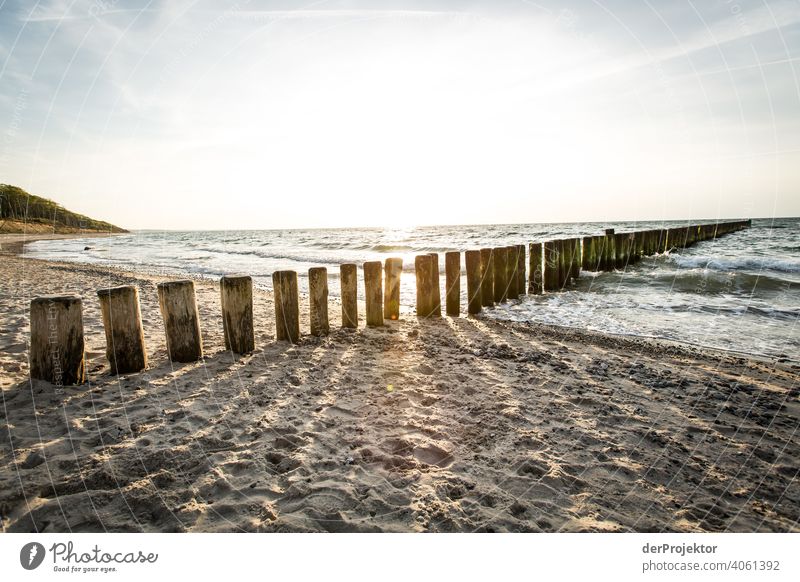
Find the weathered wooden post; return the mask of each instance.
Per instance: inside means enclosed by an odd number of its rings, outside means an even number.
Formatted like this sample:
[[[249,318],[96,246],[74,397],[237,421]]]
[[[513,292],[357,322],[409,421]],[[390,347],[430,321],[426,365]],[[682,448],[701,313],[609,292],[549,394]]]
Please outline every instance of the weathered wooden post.
[[[275,271],[272,276],[273,282],[273,290],[275,307],[276,335],[277,340],[297,343],[300,339],[299,316],[298,280],[296,271]]]
[[[176,362],[192,362],[203,358],[203,350],[195,292],[194,282],[190,280],[178,280],[161,283],[157,285],[160,310],[165,326],[167,349],[170,360]]]
[[[482,286],[482,250],[467,250],[465,254],[467,281],[467,295],[468,301],[467,310],[469,314],[474,315],[481,312],[483,291]]]
[[[670,241],[668,240],[669,236],[669,229],[662,228],[659,232],[659,241],[658,250],[659,254],[663,254],[667,252],[669,248]]]
[[[626,240],[627,255],[626,260],[628,265],[631,266],[636,263],[637,259],[636,238],[635,233],[628,233]]]
[[[508,285],[507,278],[507,250],[503,247],[498,247],[493,249],[494,275],[494,299],[495,303],[501,303],[507,301],[507,289]]]
[[[604,270],[611,271],[615,269],[616,265],[616,260],[614,244],[615,240],[615,230],[612,228],[608,228],[604,230]]]
[[[507,262],[506,271],[508,275],[508,288],[507,295],[508,299],[519,299],[519,291],[517,287],[518,277],[518,273],[517,269],[518,265],[518,247],[514,245],[506,247],[506,258]]]
[[[612,234],[608,236],[607,242],[608,252],[608,270],[611,271],[615,270],[617,268],[618,256],[619,251],[617,247],[617,238],[616,233],[612,233]]]
[[[342,328],[357,329],[358,325],[357,279],[357,265],[350,263],[340,264],[340,279],[341,293],[342,315]]]
[[[481,265],[481,302],[482,306],[487,307],[493,306],[494,302],[494,272],[493,249],[489,248],[480,249]]]
[[[323,267],[313,267],[308,270],[309,290],[309,297],[310,333],[314,336],[324,336],[330,334],[330,329],[328,307],[328,300],[329,294],[327,268]]]
[[[430,254],[425,255],[419,255],[415,257],[415,272],[417,295],[417,316],[422,318],[437,317],[441,317],[440,304],[434,304],[435,299],[434,290],[435,281],[434,268],[435,257]]]
[[[620,270],[624,270],[627,262],[627,251],[626,247],[627,237],[627,233],[615,233],[614,237],[615,241],[614,245],[615,249],[615,257],[616,255],[615,267]]]
[[[572,264],[571,277],[575,279],[579,278],[580,274],[581,266],[581,239],[577,237],[572,239]]]
[[[441,317],[441,297],[440,274],[438,253],[428,253],[433,257],[432,270],[432,291],[433,289],[432,300],[433,312],[436,317]]]
[[[382,271],[382,263],[379,261],[372,261],[363,263],[363,269],[365,289],[365,293],[366,325],[370,327],[379,327],[384,325],[383,310]]]
[[[220,278],[220,295],[224,337],[226,349],[239,354],[249,353],[255,349],[253,316],[253,304],[252,281],[251,277],[246,275],[227,275]]]
[[[526,285],[526,249],[524,244],[520,245],[517,245],[517,256],[518,260],[517,267],[517,285],[518,295],[523,295],[527,294]]]
[[[543,274],[542,251],[542,243],[529,243],[529,270],[528,293],[537,295],[543,293]]]
[[[569,281],[569,275],[570,269],[569,262],[569,247],[567,239],[560,239],[557,246],[559,261],[559,289],[562,291]]]
[[[30,326],[31,330],[30,353],[30,378],[46,381],[58,386],[82,384],[86,381],[84,351],[85,353],[82,313],[82,300],[76,296],[45,296],[32,299],[30,307]]]
[[[639,261],[642,255],[643,243],[643,231],[636,231],[632,233],[632,254],[631,258],[633,263],[635,263]]]
[[[552,292],[559,289],[559,267],[557,245],[557,241],[552,240],[544,242],[544,261],[545,265],[544,276],[544,290],[548,292]]]
[[[595,271],[601,271],[605,270],[604,256],[605,248],[605,237],[602,235],[592,236],[593,242]]]
[[[384,280],[385,284],[384,293],[384,318],[390,320],[398,320],[400,307],[400,280],[403,262],[401,258],[386,258],[384,266]]]
[[[596,262],[594,258],[594,238],[591,236],[585,236],[583,239],[582,253],[581,260],[583,270],[588,271],[594,271],[596,267]]]
[[[460,316],[460,293],[461,271],[461,263],[460,252],[456,251],[452,251],[445,254],[446,279],[446,315],[456,317]]]
[[[147,357],[140,310],[138,290],[136,286],[122,286],[103,289],[97,291],[100,304],[106,340],[106,356],[109,362],[111,374],[135,373],[145,369],[147,365]]]

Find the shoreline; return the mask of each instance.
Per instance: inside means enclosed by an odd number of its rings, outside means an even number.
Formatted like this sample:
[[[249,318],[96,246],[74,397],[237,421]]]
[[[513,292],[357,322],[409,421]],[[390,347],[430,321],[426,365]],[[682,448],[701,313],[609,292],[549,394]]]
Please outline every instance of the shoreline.
[[[546,330],[559,330],[576,332],[586,337],[629,339],[635,343],[644,342],[653,342],[657,345],[669,346],[673,349],[684,349],[691,354],[698,350],[721,357],[729,356],[743,358],[766,363],[775,361],[786,364],[800,364],[800,359],[791,359],[784,354],[778,355],[745,352],[737,350],[721,348],[688,341],[681,341],[649,335],[628,334],[589,330],[583,327],[532,322],[515,322],[497,317],[487,317],[481,315],[481,319],[489,319],[502,323],[529,326]],[[120,265],[105,265],[24,257],[27,261],[35,261],[46,264],[69,266],[122,275],[129,277],[164,281],[174,279],[187,279],[200,283],[218,284],[219,277],[200,273],[176,270],[168,272],[131,271]],[[90,238],[101,238],[120,235],[120,233],[97,233],[91,236],[77,234],[31,235],[24,240],[5,241],[3,237],[21,237],[25,235],[0,235],[0,255],[10,255],[23,257],[23,248],[25,244],[39,240]],[[407,317],[416,318],[414,306],[400,303],[401,314]],[[271,296],[272,291],[254,283],[254,290]],[[341,305],[340,297],[331,295],[329,300],[332,305]],[[359,299],[359,314],[363,315],[364,301]],[[300,292],[301,297],[307,298],[307,293]]]
[[[102,238],[116,236],[128,233],[104,233],[93,231],[92,232],[78,233],[0,233],[0,255],[22,255],[26,244],[39,240],[54,240],[69,239],[92,238]]]
[[[272,293],[254,289],[256,351],[239,358],[224,350],[218,286],[207,280],[195,281],[206,358],[193,364],[169,363],[154,285],[163,278],[109,269],[6,255],[0,273],[10,283],[0,291],[0,385],[6,429],[0,435],[0,522],[4,531],[566,531],[798,531],[800,488],[797,437],[799,366],[690,347],[560,327],[506,322],[483,317],[419,321],[409,315],[378,329],[364,328],[362,305],[358,331],[339,330],[340,313],[332,306],[330,337],[305,337],[295,346],[275,342]],[[53,385],[27,379],[27,307],[32,294],[75,292],[82,296],[89,383],[55,392]],[[146,372],[118,377],[109,375],[96,288],[124,284],[139,285],[150,367]],[[301,329],[308,330],[308,300],[301,297]]]

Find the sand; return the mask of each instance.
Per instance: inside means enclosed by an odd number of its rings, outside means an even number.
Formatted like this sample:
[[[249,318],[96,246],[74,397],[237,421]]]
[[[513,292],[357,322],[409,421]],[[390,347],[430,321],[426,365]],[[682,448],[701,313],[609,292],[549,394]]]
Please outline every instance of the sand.
[[[196,283],[206,357],[201,363],[174,365],[168,361],[155,287],[160,278],[91,267],[53,263],[0,255],[0,421],[0,525],[8,532],[148,531],[371,532],[799,531],[800,510],[797,365],[682,346],[537,325],[509,324],[479,317],[419,322],[408,311],[382,329],[364,329],[363,313],[358,331],[341,331],[339,305],[331,304],[333,334],[323,340],[306,336],[297,347],[275,342],[272,297],[266,291],[255,294],[256,352],[240,358],[224,350],[218,288],[212,281]],[[57,392],[51,384],[27,379],[28,305],[32,296],[68,292],[83,296],[89,383]],[[124,284],[139,285],[151,368],[144,374],[109,376],[96,288]],[[302,330],[308,331],[307,300],[301,300]]]

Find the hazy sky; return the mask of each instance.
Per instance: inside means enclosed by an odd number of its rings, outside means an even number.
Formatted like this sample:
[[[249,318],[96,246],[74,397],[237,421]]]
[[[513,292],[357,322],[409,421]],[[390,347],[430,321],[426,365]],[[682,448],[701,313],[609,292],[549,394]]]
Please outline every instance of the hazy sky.
[[[129,2],[125,0],[0,2],[0,180],[57,200],[71,209],[130,228],[271,228],[800,215],[800,1],[703,0],[666,2],[647,1],[349,1]]]

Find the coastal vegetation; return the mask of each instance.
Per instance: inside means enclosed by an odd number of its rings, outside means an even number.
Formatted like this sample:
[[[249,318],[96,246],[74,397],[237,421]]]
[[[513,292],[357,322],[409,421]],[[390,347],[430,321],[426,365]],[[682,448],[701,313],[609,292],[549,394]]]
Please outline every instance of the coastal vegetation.
[[[104,221],[97,220],[68,210],[52,200],[29,193],[18,187],[0,183],[0,233],[74,233],[86,231],[93,232],[119,233],[128,231],[117,226]]]

